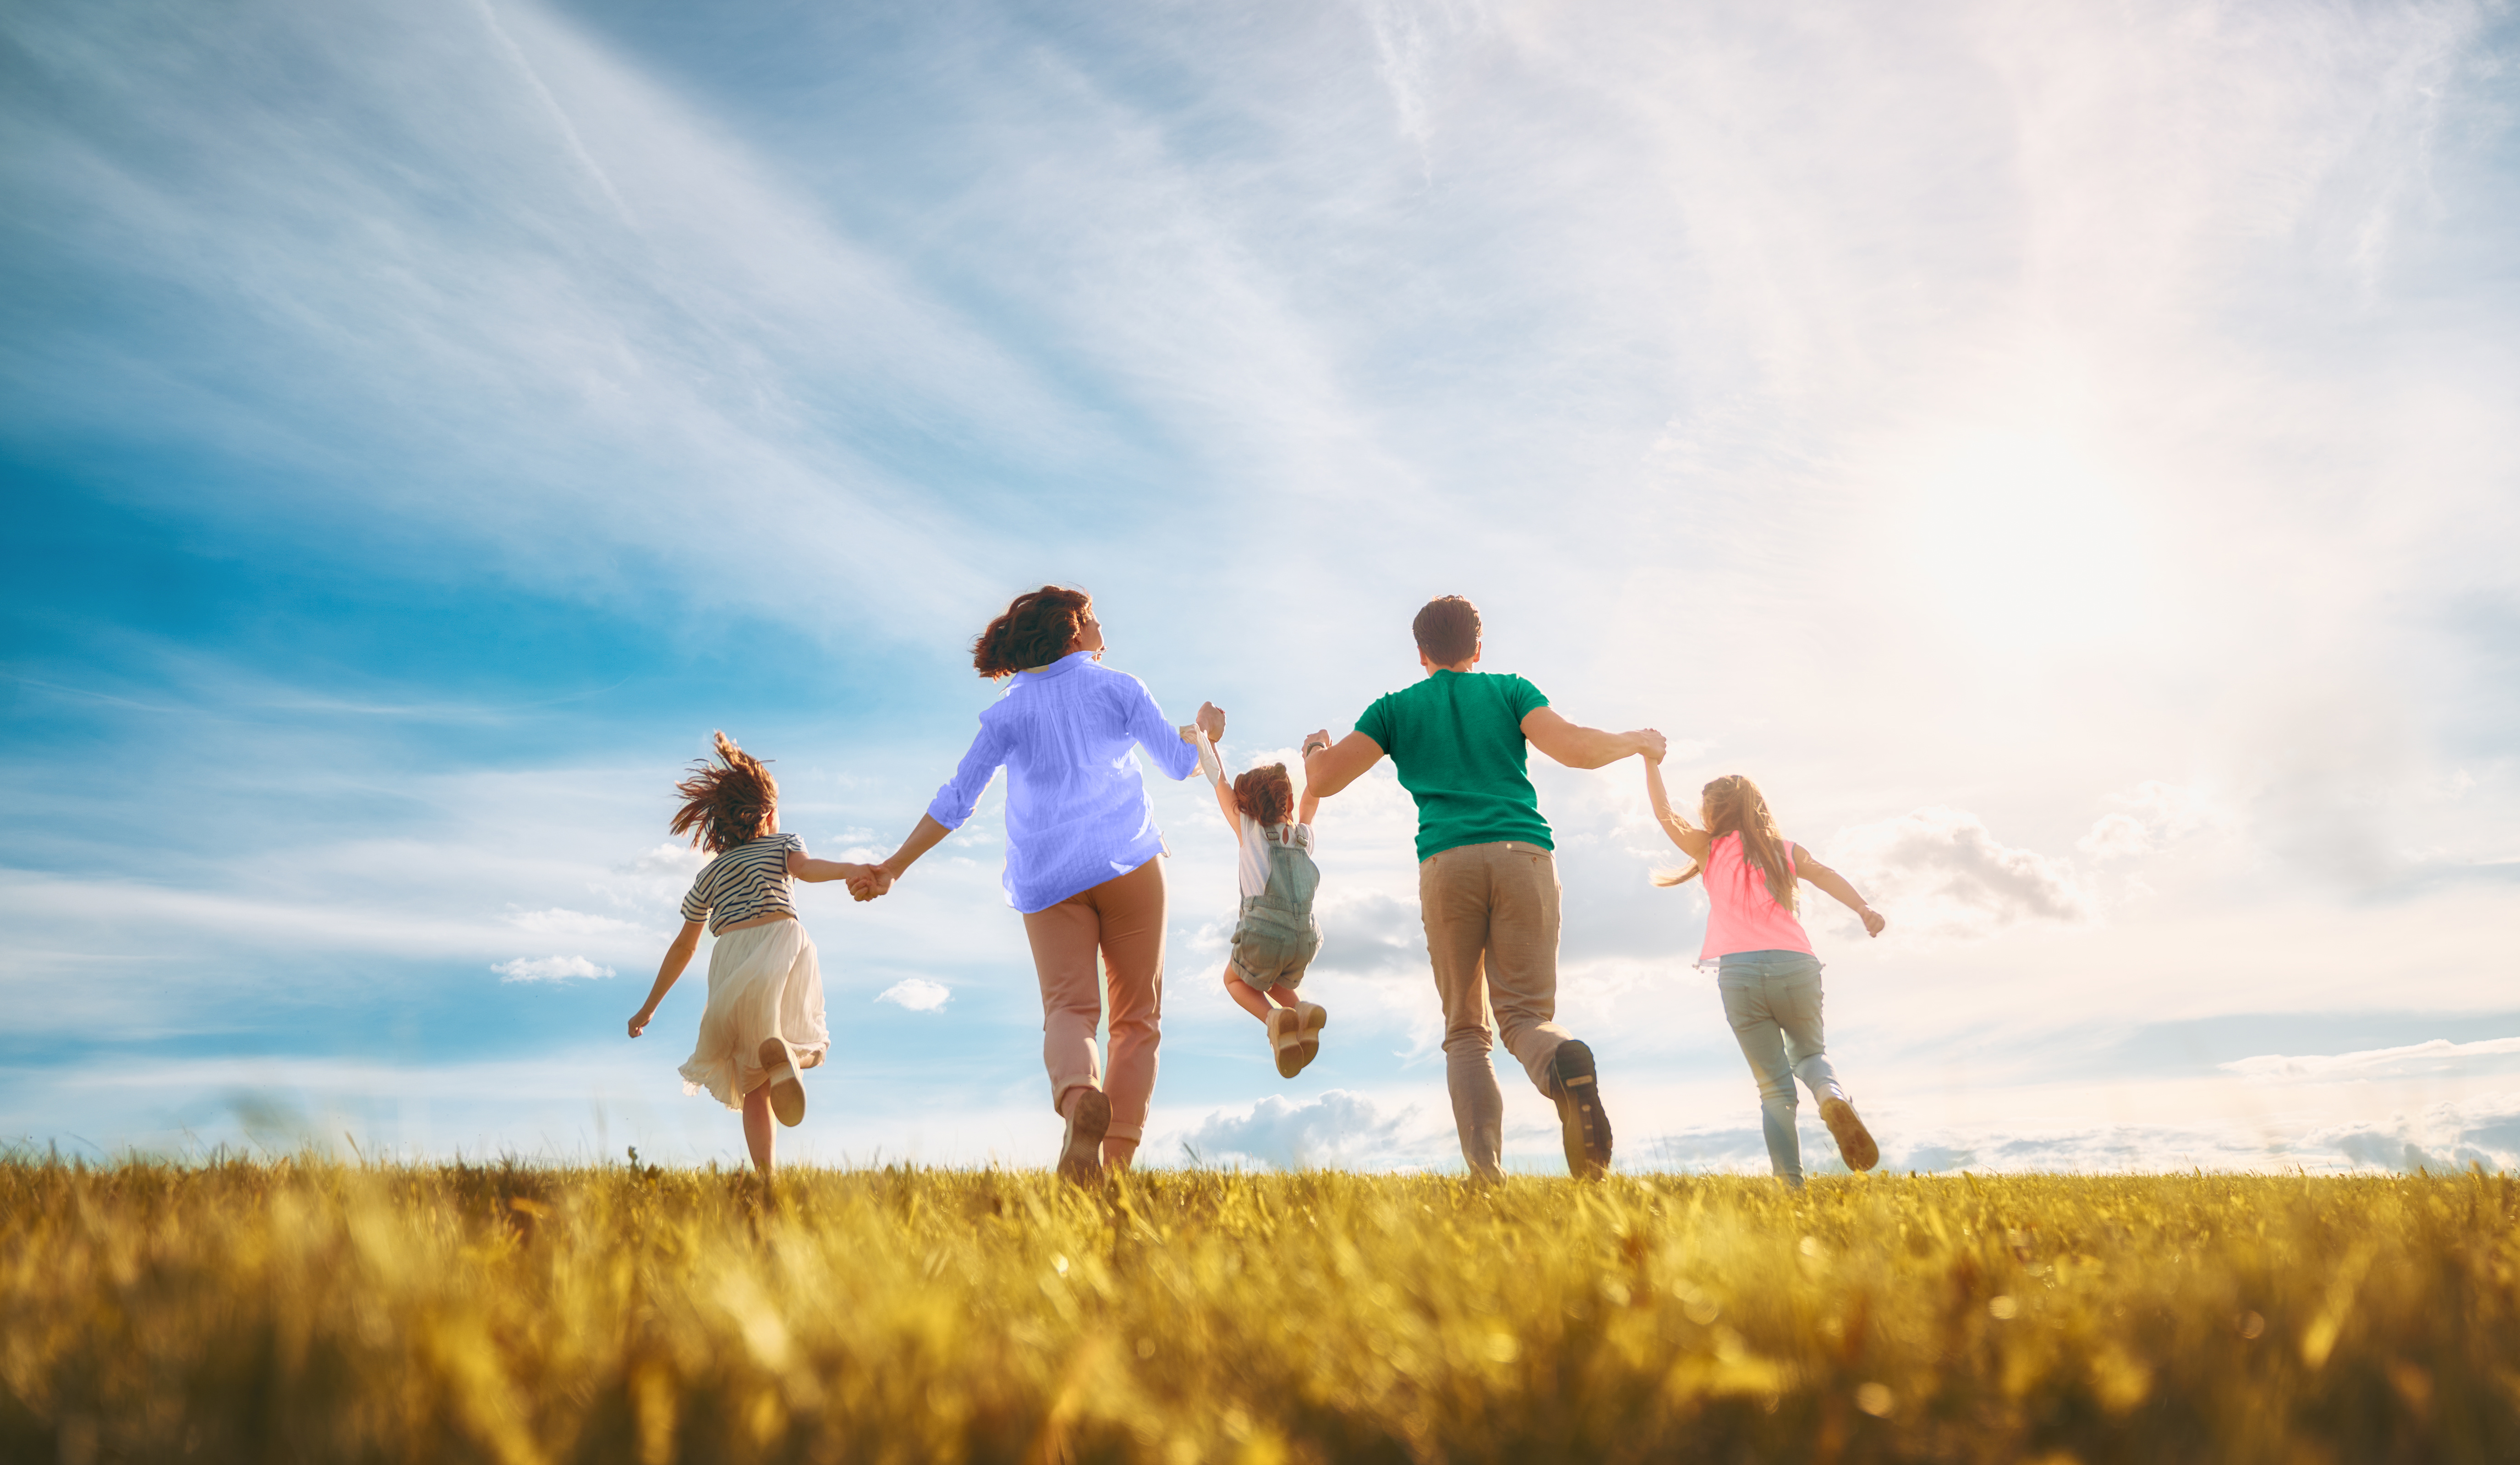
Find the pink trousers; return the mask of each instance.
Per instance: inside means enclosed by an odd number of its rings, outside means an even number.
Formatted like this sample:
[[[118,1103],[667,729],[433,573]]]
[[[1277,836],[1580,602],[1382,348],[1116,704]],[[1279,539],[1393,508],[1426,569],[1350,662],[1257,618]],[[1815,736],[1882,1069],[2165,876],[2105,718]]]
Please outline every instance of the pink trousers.
[[[1023,918],[1039,977],[1045,1012],[1045,1058],[1055,1109],[1061,1112],[1070,1092],[1079,1088],[1103,1088],[1112,1105],[1108,1136],[1133,1143],[1142,1138],[1157,1071],[1166,889],[1158,856],[1131,870]],[[1095,1037],[1103,1015],[1106,984],[1110,1034],[1107,1078],[1103,1072]]]

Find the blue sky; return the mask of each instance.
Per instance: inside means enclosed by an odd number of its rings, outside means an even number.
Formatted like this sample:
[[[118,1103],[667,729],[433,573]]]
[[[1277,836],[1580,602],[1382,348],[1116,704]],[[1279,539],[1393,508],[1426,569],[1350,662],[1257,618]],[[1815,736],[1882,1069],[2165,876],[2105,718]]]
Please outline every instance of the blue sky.
[[[351,1141],[370,1153],[740,1157],[736,1123],[673,1081],[701,1000],[696,974],[637,1043],[623,1039],[693,865],[664,840],[670,779],[721,726],[778,764],[789,826],[826,855],[889,848],[946,775],[990,696],[963,651],[1009,594],[1052,580],[1095,591],[1114,650],[1175,715],[1224,703],[1234,764],[1278,755],[1415,675],[1407,617],[1430,594],[1468,593],[1488,614],[1488,667],[1527,674],[1579,721],[1665,730],[1677,787],[1738,770],[1767,785],[1790,833],[1856,877],[1893,919],[1880,942],[1823,916],[1833,1054],[1898,1166],[2069,1167],[2520,1164],[2520,30],[2499,5],[1762,6],[538,6],[22,4],[0,21],[0,615],[8,806],[0,830],[0,1138],[88,1152]],[[1232,848],[1195,783],[1156,791],[1176,858],[1165,1067],[1148,1154],[1260,1164],[1457,1165],[1416,917],[1406,799],[1384,775],[1324,816],[1326,1057],[1288,1084],[1218,986]],[[996,891],[995,794],[972,826],[876,907],[806,894],[842,1047],[790,1149],[816,1160],[1039,1163],[1053,1140],[1020,927]],[[1694,955],[1699,897],[1648,886],[1658,844],[1631,766],[1539,776],[1567,884],[1564,1016],[1598,1045],[1627,1165],[1761,1168],[1754,1093]],[[1552,1165],[1548,1109],[1514,1093],[1510,1157]]]

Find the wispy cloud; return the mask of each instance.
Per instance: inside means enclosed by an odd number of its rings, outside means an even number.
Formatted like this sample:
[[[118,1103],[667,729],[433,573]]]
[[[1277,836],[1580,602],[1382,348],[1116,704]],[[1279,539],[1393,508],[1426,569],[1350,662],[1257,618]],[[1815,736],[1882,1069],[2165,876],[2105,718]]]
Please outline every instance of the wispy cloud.
[[[598,965],[579,955],[552,955],[541,957],[518,957],[490,967],[506,982],[554,982],[571,979],[609,978],[615,974],[611,967]]]
[[[2220,1064],[2221,1069],[2259,1083],[2354,1080],[2430,1073],[2447,1073],[2486,1066],[2485,1060],[2520,1058],[2520,1037],[2461,1043],[2438,1040],[2412,1044],[2325,1055],[2258,1055]]]
[[[1214,1112],[1191,1131],[1185,1142],[1204,1163],[1245,1162],[1279,1169],[1387,1164],[1417,1116],[1414,1109],[1388,1114],[1366,1095],[1333,1089],[1313,1100],[1299,1102],[1276,1095],[1265,1097],[1243,1112]]]
[[[2418,1111],[2322,1129],[2309,1137],[2312,1144],[2332,1147],[2359,1166],[2398,1171],[2457,1171],[2473,1166],[2500,1172],[2520,1171],[2520,1095],[2504,1091],[2460,1102],[2436,1104]]]
[[[1975,814],[1940,806],[1918,809],[1897,818],[1840,829],[1826,841],[1824,856],[1857,879],[1874,905],[1899,913],[1902,926],[1925,940],[1976,940],[2022,921],[2077,922],[2092,917],[2095,905],[2068,864],[2000,842]]]
[[[930,1012],[942,1010],[951,999],[951,989],[943,984],[920,977],[910,977],[897,982],[878,993],[875,1000],[892,1003],[912,1011]]]
[[[560,908],[515,912],[508,917],[509,922],[520,929],[539,934],[575,936],[621,935],[649,936],[647,929],[632,921]]]

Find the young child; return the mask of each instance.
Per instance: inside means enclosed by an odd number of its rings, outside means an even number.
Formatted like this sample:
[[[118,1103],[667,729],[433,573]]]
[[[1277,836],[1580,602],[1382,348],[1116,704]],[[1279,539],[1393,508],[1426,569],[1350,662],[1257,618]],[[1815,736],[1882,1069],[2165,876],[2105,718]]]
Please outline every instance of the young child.
[[[1201,769],[1213,782],[1220,811],[1238,837],[1240,907],[1223,985],[1237,1003],[1263,1022],[1281,1077],[1293,1078],[1316,1057],[1327,1013],[1321,1005],[1299,999],[1296,990],[1321,944],[1320,929],[1311,911],[1320,874],[1312,857],[1317,800],[1308,793],[1296,813],[1290,777],[1283,763],[1249,770],[1228,784],[1212,744],[1203,734],[1195,739]]]
[[[764,1176],[773,1168],[775,1132],[770,1119],[793,1127],[804,1117],[805,1097],[798,1071],[819,1065],[830,1045],[816,950],[796,916],[789,882],[857,879],[872,866],[808,858],[802,839],[778,830],[777,785],[765,768],[720,732],[714,734],[717,763],[699,762],[675,788],[685,801],[668,827],[715,857],[698,874],[681,906],[684,926],[669,948],[646,1002],[628,1022],[629,1037],[639,1038],[695,954],[704,916],[716,938],[708,968],[708,993],[695,1051],[680,1069],[687,1094],[706,1089],[728,1108],[741,1108],[750,1160]]]
[[[1814,1092],[1822,1118],[1850,1170],[1868,1172],[1879,1162],[1878,1147],[1857,1114],[1823,1053],[1822,970],[1798,917],[1797,882],[1812,883],[1859,914],[1868,934],[1877,938],[1886,922],[1844,878],[1781,836],[1760,788],[1742,775],[1725,776],[1703,785],[1700,828],[1671,808],[1655,757],[1645,767],[1650,806],[1666,833],[1693,862],[1686,870],[1656,873],[1655,884],[1674,887],[1703,873],[1710,911],[1699,961],[1717,960],[1719,989],[1729,1022],[1759,1084],[1765,1140],[1775,1174],[1795,1189],[1803,1184],[1796,1121],[1796,1076]]]

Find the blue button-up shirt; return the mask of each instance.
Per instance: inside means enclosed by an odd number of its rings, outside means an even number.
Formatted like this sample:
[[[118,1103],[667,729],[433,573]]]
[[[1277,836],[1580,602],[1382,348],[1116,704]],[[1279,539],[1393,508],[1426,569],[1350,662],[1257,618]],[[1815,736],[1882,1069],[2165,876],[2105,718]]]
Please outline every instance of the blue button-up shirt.
[[[980,714],[981,731],[926,812],[949,830],[967,821],[1000,766],[1008,769],[1005,887],[1010,903],[1025,913],[1037,911],[1138,866],[1164,850],[1136,748],[1144,747],[1167,777],[1182,779],[1196,766],[1196,751],[1166,719],[1140,679],[1094,661],[1081,650],[1037,671],[1017,672],[1003,698]]]

